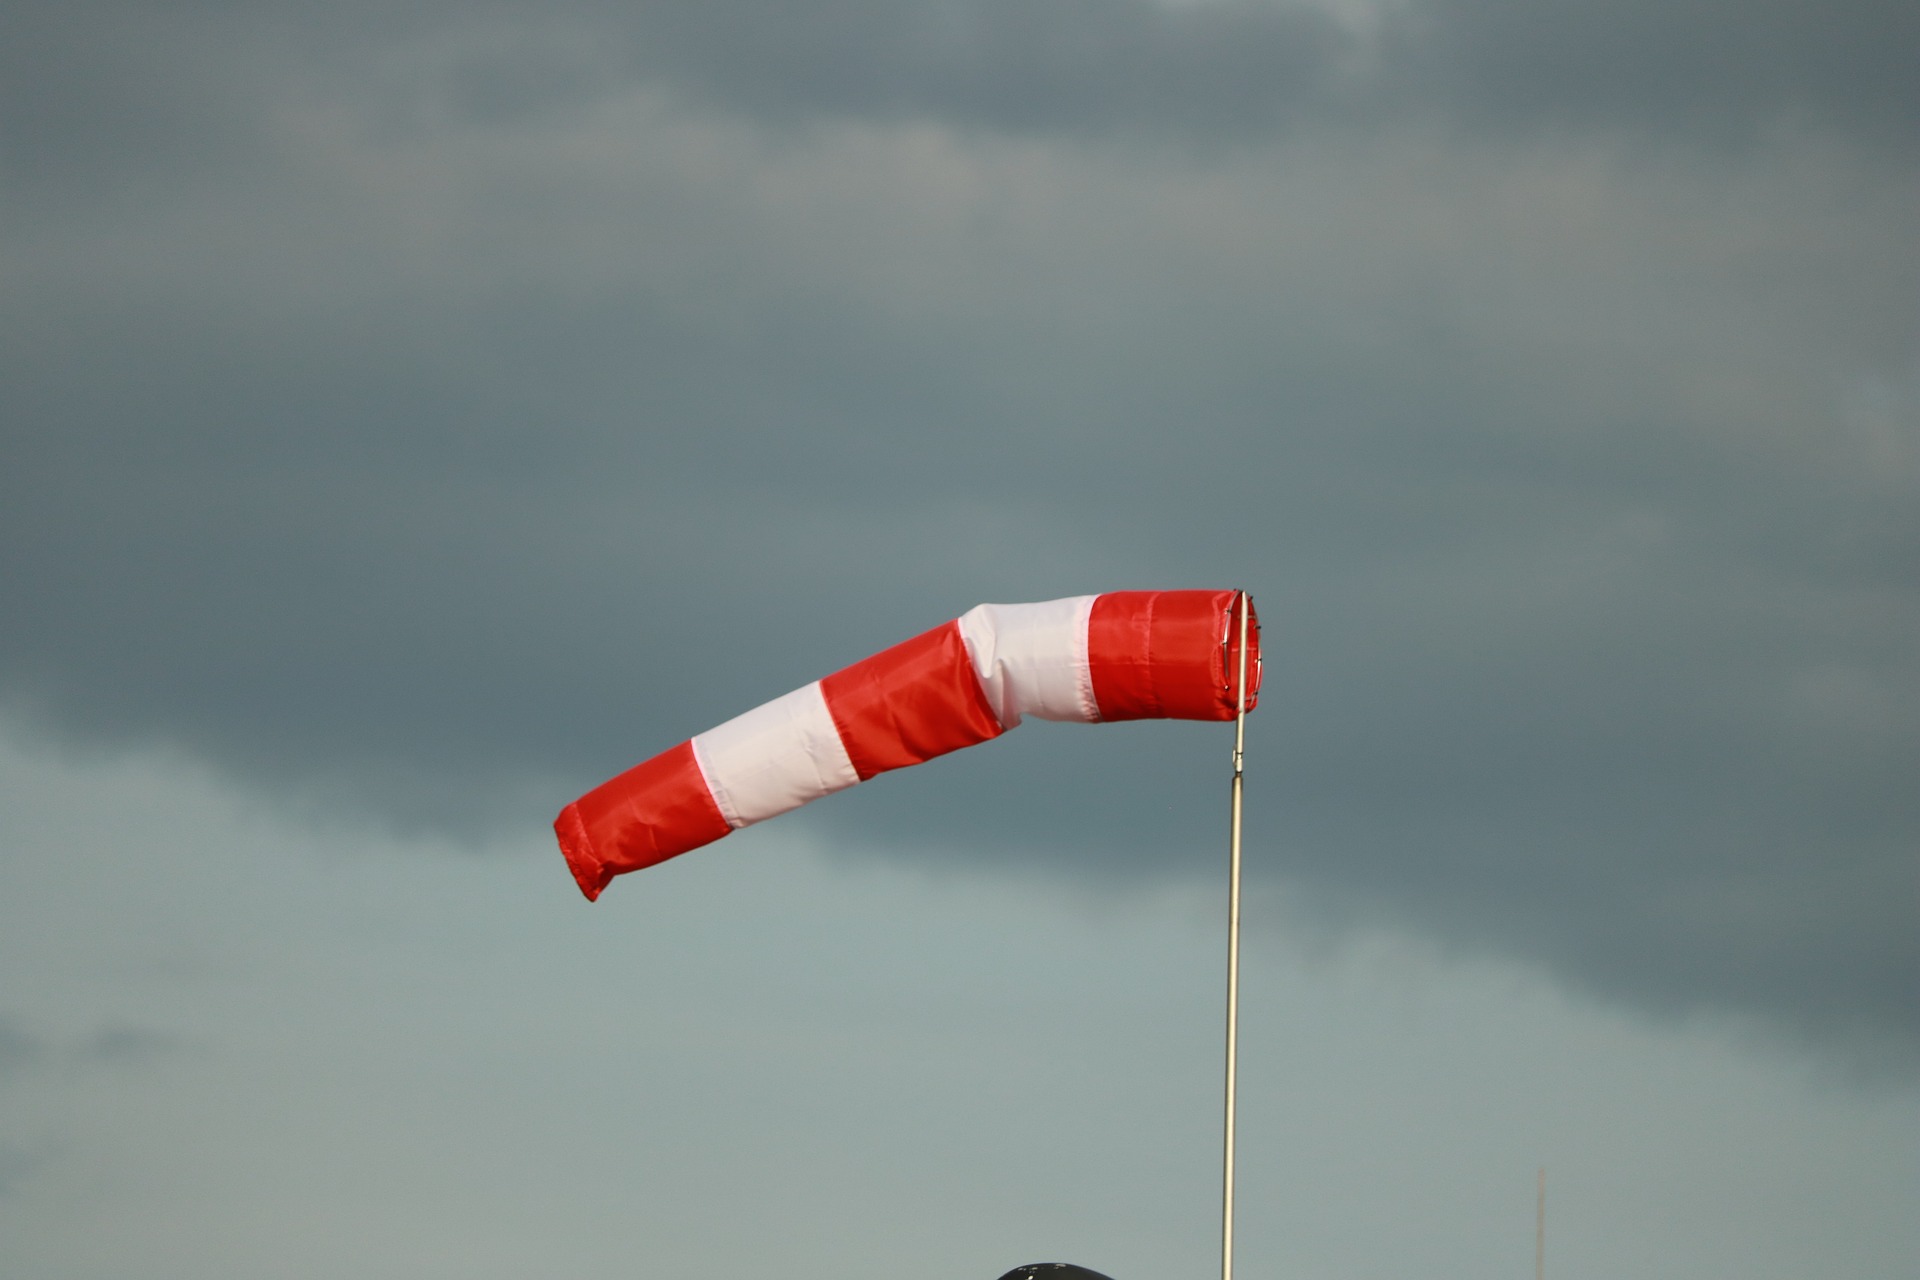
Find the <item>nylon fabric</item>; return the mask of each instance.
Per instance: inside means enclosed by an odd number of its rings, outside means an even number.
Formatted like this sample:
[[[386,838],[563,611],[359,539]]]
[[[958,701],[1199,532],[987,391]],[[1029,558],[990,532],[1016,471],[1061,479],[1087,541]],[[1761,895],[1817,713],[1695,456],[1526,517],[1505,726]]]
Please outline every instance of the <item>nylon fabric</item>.
[[[683,742],[619,774],[566,807],[554,824],[562,851],[584,894],[592,901],[616,875],[651,866],[725,836],[732,829],[713,800],[689,742]]]
[[[862,781],[888,770],[909,766],[996,737],[1002,730],[974,674],[957,622],[949,622],[826,677],[821,683],[827,707],[855,771]]]
[[[1054,721],[1090,723],[1099,719],[1087,654],[1088,620],[1097,597],[1085,596],[1036,603],[979,605],[957,620],[978,682],[1003,729],[1015,728],[1025,716]]]
[[[745,713],[692,739],[694,751],[718,809],[735,830],[764,820],[853,785],[860,781],[827,707],[820,682],[816,681]]]
[[[1157,718],[1231,720],[1236,716],[1238,643],[1234,614],[1237,591],[1110,592],[1096,598],[1088,622],[1088,661],[1101,720],[1110,721]],[[1257,705],[1257,619],[1250,613],[1248,709]]]

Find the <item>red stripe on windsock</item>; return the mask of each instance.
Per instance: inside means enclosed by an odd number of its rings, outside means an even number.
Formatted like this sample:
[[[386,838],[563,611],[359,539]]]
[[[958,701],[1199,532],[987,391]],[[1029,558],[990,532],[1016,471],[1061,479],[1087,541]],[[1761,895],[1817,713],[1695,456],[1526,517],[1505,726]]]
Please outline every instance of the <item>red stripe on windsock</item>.
[[[1002,731],[974,672],[957,621],[951,621],[824,678],[821,683],[827,706],[854,768],[862,781],[888,770],[909,766],[998,736]]]
[[[1095,599],[1088,625],[1088,655],[1095,696],[1103,721],[1159,718],[1230,721],[1237,715],[1237,676],[1239,652],[1235,591],[1106,592]],[[1259,668],[1257,620],[1249,615],[1248,710],[1256,706]]]
[[[721,838],[732,830],[712,797],[689,742],[684,742],[614,777],[566,807],[554,823],[561,849],[582,891],[592,901],[616,875],[648,867]]]

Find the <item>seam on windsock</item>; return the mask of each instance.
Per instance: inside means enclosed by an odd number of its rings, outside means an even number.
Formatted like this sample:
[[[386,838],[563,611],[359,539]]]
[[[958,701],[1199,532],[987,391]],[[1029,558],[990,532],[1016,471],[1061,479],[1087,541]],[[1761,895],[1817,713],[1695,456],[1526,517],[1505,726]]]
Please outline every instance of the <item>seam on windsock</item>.
[[[1088,652],[1088,629],[1094,597],[1084,596],[1029,603],[979,605],[956,620],[976,682],[1005,732],[1029,717],[1053,721],[1097,722],[1098,716]]]
[[[737,831],[746,825],[733,810],[733,803],[723,789],[714,784],[714,767],[707,757],[707,748],[701,746],[699,735],[687,740],[687,747],[693,748],[693,764],[701,773],[701,780],[720,815],[732,831]]]
[[[1016,710],[1009,726],[1004,691],[1000,698],[995,698],[993,678],[988,674],[996,668],[998,638],[997,617],[987,604],[978,604],[945,625],[953,627],[960,637],[967,668],[973,677],[982,699],[1003,733],[1018,725],[1020,718]]]
[[[739,817],[724,789],[715,783],[715,771],[707,757],[699,735],[689,741],[695,763],[707,792],[731,830],[737,830],[746,825]]]
[[[1081,597],[1072,625],[1073,657],[1076,691],[1084,721],[1088,723],[1101,723],[1101,717],[1094,689],[1090,655],[1090,622],[1097,595]]]

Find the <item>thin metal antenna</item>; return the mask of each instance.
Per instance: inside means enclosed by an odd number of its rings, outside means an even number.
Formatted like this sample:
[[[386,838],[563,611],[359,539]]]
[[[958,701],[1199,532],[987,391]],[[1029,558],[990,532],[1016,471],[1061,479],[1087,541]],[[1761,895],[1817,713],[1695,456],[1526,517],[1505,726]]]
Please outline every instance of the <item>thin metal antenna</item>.
[[[1546,1170],[1542,1166],[1538,1172],[1537,1218],[1536,1233],[1536,1280],[1544,1280],[1545,1223],[1546,1201]]]
[[[1232,761],[1230,860],[1225,1071],[1225,1091],[1222,1253],[1222,1280],[1232,1280],[1234,1220],[1235,1126],[1238,1001],[1241,853],[1244,732],[1246,712],[1249,597],[1243,589],[1237,601],[1239,641],[1236,732]]]

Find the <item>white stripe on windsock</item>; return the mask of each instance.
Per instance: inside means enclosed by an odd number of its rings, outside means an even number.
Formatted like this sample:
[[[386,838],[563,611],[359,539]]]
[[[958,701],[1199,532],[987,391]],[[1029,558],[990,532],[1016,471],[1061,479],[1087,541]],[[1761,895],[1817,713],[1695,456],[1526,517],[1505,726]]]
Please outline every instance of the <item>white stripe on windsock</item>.
[[[730,826],[736,829],[767,819],[857,783],[859,779],[829,711],[819,681],[814,682],[743,714],[691,739],[695,756],[714,801]]]
[[[1088,657],[1088,623],[1096,596],[1090,595],[1036,603],[978,605],[957,620],[976,677],[1003,729],[1015,728],[1027,714],[1045,720],[1091,723],[1099,720]]]

